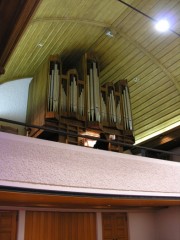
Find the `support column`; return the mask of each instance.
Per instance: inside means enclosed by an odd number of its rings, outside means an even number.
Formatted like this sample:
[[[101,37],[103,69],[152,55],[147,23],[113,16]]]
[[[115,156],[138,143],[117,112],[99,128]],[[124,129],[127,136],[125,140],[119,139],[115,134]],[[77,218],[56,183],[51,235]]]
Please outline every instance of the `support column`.
[[[19,210],[18,224],[17,235],[17,240],[24,240],[25,230],[25,212],[26,214],[25,210]]]
[[[96,215],[96,221],[97,235],[97,240],[102,240],[102,216],[100,212],[97,212]]]

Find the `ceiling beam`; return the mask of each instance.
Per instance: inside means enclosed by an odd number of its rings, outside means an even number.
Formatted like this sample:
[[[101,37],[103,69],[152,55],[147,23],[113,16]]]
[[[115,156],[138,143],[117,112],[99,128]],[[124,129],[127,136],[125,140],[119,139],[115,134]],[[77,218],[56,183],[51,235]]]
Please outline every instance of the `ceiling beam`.
[[[75,209],[79,208],[84,209],[111,209],[132,208],[147,208],[175,206],[180,206],[180,199],[177,197],[162,197],[140,196],[122,196],[98,195],[86,194],[86,195],[74,193],[49,192],[42,192],[44,191],[34,192],[32,189],[28,191],[29,190],[8,190],[2,189],[4,190],[0,190],[0,206],[5,206],[28,207],[37,207],[41,208],[45,207],[50,208],[70,208]]]

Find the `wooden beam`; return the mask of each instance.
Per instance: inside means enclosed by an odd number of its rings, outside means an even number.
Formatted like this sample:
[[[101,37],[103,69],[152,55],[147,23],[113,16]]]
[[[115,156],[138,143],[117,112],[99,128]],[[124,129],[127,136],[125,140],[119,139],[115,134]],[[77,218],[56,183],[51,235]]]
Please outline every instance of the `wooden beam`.
[[[180,197],[165,197],[135,196],[118,196],[114,195],[114,196],[103,195],[96,196],[89,194],[84,195],[82,194],[80,195],[71,193],[67,194],[60,193],[56,192],[56,193],[38,191],[34,192],[31,190],[23,191],[22,189],[18,191],[9,190],[0,190],[0,206],[6,206],[29,207],[36,207],[59,208],[66,208],[97,209],[101,208],[102,209],[116,209],[132,207],[136,208],[153,207],[180,206]]]
[[[7,62],[14,49],[17,44],[31,17],[37,7],[40,0],[8,0],[8,5],[6,1],[1,1],[0,4],[0,10],[1,20],[4,24],[1,24],[0,41],[0,74],[4,74],[5,72],[5,65]]]

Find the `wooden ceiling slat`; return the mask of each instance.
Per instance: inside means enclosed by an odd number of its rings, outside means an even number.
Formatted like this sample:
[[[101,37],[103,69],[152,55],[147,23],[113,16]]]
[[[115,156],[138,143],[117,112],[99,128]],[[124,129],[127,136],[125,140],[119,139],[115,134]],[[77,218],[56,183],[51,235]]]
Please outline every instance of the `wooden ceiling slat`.
[[[153,47],[155,48],[151,50],[152,54],[159,59],[164,56],[169,52],[176,47],[180,46],[179,45],[179,42],[177,38],[174,40],[170,42],[172,43],[169,43],[168,39],[166,39],[160,43],[155,47]]]
[[[133,47],[128,42],[123,39],[120,39],[117,44],[115,39],[113,46],[112,43],[113,43],[112,41],[106,42],[108,43],[112,45],[109,48],[108,44],[104,43],[101,46],[102,49],[105,49],[104,53],[100,55],[100,60],[102,67],[103,65],[102,73],[104,73],[100,75],[102,75],[106,73],[108,73],[111,68],[111,65],[116,65],[116,62],[119,62],[117,58],[120,58],[120,56],[126,55],[125,51],[131,49],[132,51]],[[123,59],[123,57],[122,57],[120,63]],[[97,51],[96,49],[95,47],[95,51]],[[124,47],[121,46],[123,45]]]
[[[171,66],[175,63],[177,63],[177,62],[180,58],[180,51],[178,54],[177,51],[180,50],[180,47],[177,47],[175,50],[174,52],[174,50],[167,55],[160,59],[162,63],[163,63],[166,68],[167,66],[167,68]]]
[[[150,61],[149,60],[142,52],[139,52],[136,56],[136,53],[133,57],[131,70],[130,68],[129,70],[128,62],[124,67],[122,73],[122,75],[125,71],[128,78],[129,79],[133,78],[129,76],[137,76],[143,71],[145,75],[145,71],[154,64]]]
[[[158,1],[154,1],[156,2],[156,6],[155,4],[154,6],[148,14],[152,17],[156,19],[159,19],[159,17],[164,17],[165,14],[176,5],[177,1],[177,0],[172,1],[170,0],[163,0]]]
[[[138,128],[138,130],[136,130],[136,134],[138,134],[138,139],[144,138],[144,137],[149,135],[155,132],[157,132],[164,128],[166,128],[171,125],[177,123],[179,119],[179,110],[176,110],[176,112],[168,114],[167,116],[162,117],[162,118],[155,121],[155,124],[151,122],[151,123],[148,124],[148,126],[143,126],[142,128]]]
[[[128,72],[127,73],[126,78],[129,79],[133,79],[135,77],[139,77],[140,79],[146,77],[144,76],[148,76],[152,72],[158,68],[158,66],[149,61],[148,62],[146,57],[146,60],[144,64],[142,65],[144,66],[138,66],[140,65],[135,66],[137,67],[134,71]]]
[[[161,110],[164,109],[164,105],[166,108],[170,105],[169,100],[170,98],[171,100],[172,105],[174,103],[172,102],[178,103],[179,99],[179,96],[175,96],[174,98],[174,94],[173,92],[168,95],[167,95],[161,99],[153,103],[148,107],[149,109],[148,114],[147,112],[147,116],[149,113],[149,117],[153,115],[152,112],[152,111],[156,111],[154,109],[163,107],[162,108]],[[136,121],[136,119],[140,119],[142,116],[142,112],[144,108],[141,108],[143,109],[137,112],[136,111],[134,115],[133,116],[133,120]],[[146,104],[145,107],[146,109]]]
[[[141,37],[142,35],[142,28],[143,30],[143,34],[145,30],[145,32],[148,32],[148,38],[149,36],[148,28],[151,24],[151,23],[149,19],[141,16],[141,20],[140,18],[138,22],[133,21],[135,22],[134,23],[129,30],[129,32],[127,28],[128,35],[129,34],[131,37],[132,35],[134,39],[137,39],[138,37],[138,33]],[[137,8],[143,12],[149,14],[150,10],[156,5],[157,1],[151,1],[150,4],[144,4],[140,7],[138,6]],[[142,1],[140,2],[144,2],[144,3],[146,2]]]
[[[179,75],[180,77],[180,68],[177,66],[180,66],[180,60],[179,60],[176,62],[168,68],[170,72],[173,72],[173,75],[178,78]]]
[[[119,16],[118,20],[117,18],[116,21],[112,24],[117,28],[122,28],[124,24],[125,26],[127,22],[128,21],[130,16],[134,19],[137,15],[137,13],[130,8],[119,2],[119,8],[124,7],[125,7],[124,12],[120,15]],[[134,7],[139,8],[139,6],[144,5],[144,2],[139,0],[133,1],[134,0],[128,2],[128,4],[132,5]]]
[[[150,74],[144,78],[141,77],[139,80],[140,81],[135,82],[133,86],[131,84],[131,89],[130,94],[131,92],[131,97],[134,97],[138,95],[139,93],[139,89],[140,87],[142,93],[145,89],[149,88],[148,89],[154,84],[156,84],[156,79],[160,79],[159,80],[164,77],[164,73],[162,73],[158,68]]]
[[[139,110],[140,112],[142,107],[145,108],[149,106],[154,102],[158,101],[162,98],[166,96],[166,94],[171,94],[169,93],[174,92],[175,97],[177,93],[175,92],[174,91],[174,86],[169,85],[167,81],[162,87],[161,91],[155,89],[153,93],[152,94],[153,96],[152,96],[148,94],[148,96],[146,96],[142,99],[140,99],[135,102],[133,102],[132,107],[132,109],[138,108],[138,112]],[[141,101],[142,103],[140,106]],[[154,96],[154,98],[152,97]],[[170,88],[167,88],[168,87]]]
[[[139,86],[140,83],[141,85],[141,81],[138,81],[142,79],[144,84],[149,81],[154,77],[156,77],[159,73],[163,74],[163,76],[165,75],[164,72],[162,72],[160,68],[158,68],[155,64],[151,64],[150,67],[151,68],[146,69],[146,72],[142,72],[140,76],[137,80],[136,82],[134,78],[129,78],[128,85],[129,83],[130,91],[132,92],[136,90],[138,90]],[[138,77],[137,74],[136,76]],[[151,73],[150,71],[151,69]]]
[[[150,85],[149,88],[146,84],[145,86],[147,86],[146,88],[142,89],[142,91],[137,94],[137,95],[133,97],[133,102],[136,104],[137,101],[141,101],[145,102],[150,99],[157,96],[160,92],[166,91],[168,88],[173,87],[174,87],[170,81],[168,81],[168,79],[164,77],[165,78],[162,78],[157,81],[156,82],[156,78],[154,84]]]
[[[147,126],[158,119],[168,115],[169,114],[174,114],[175,111],[177,111],[179,104],[180,103],[178,103],[172,99],[172,101],[168,102],[168,106],[170,107],[166,107],[165,103],[164,105],[163,103],[163,108],[160,106],[159,106],[155,109],[151,110],[153,111],[145,114],[147,115],[142,114],[142,116],[138,119],[134,119],[134,125],[135,123],[138,128],[144,127],[142,126],[146,125]],[[143,114],[143,111],[142,112]]]
[[[139,50],[134,48],[133,49],[132,46],[127,49],[121,52],[105,69],[105,70],[102,71],[101,75],[102,79],[112,78],[111,79],[113,80],[115,78],[114,75],[117,75],[116,72],[125,65],[128,66],[128,62],[136,57],[139,52]],[[122,73],[122,71],[120,71],[121,75]],[[126,54],[127,52],[127,56]],[[118,74],[119,75],[119,71]]]

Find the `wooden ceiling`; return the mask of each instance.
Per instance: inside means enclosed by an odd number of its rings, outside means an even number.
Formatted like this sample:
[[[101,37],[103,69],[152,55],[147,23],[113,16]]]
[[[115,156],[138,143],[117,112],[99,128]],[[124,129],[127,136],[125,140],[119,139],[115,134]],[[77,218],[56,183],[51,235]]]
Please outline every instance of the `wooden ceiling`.
[[[170,20],[171,28],[173,30],[166,33],[159,33],[154,28],[154,22],[147,17],[128,7],[117,0],[39,0],[29,0],[25,1],[15,0],[9,0],[8,6],[0,0],[1,18],[4,24],[2,28],[0,38],[1,45],[0,52],[0,61],[1,73],[5,69],[5,74],[1,75],[0,82],[1,83],[20,78],[32,77],[42,63],[47,60],[49,55],[55,54],[59,54],[64,62],[73,65],[81,56],[84,52],[93,51],[99,60],[100,68],[100,81],[103,83],[108,81],[115,82],[121,79],[127,79],[130,91],[135,138],[138,142],[147,137],[159,134],[169,129],[180,125],[180,14],[180,4],[179,0],[151,0],[147,1],[135,0],[124,1],[152,18],[156,19],[165,18]],[[110,30],[115,37],[108,37],[105,33]]]

